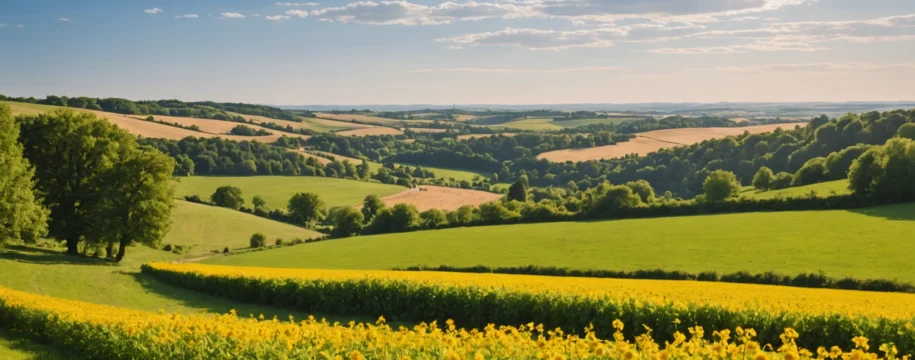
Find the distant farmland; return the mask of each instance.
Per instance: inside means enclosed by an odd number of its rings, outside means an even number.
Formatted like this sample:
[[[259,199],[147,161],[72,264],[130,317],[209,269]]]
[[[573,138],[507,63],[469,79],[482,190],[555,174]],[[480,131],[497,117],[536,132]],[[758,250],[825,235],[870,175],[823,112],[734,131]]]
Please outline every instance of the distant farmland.
[[[404,133],[402,131],[397,129],[386,127],[382,127],[370,127],[351,130],[341,131],[335,133],[342,136],[355,136],[378,135],[401,135]]]
[[[758,199],[768,199],[780,197],[803,197],[808,196],[812,193],[815,193],[817,197],[825,197],[833,195],[841,195],[850,194],[849,183],[847,179],[838,180],[802,186],[792,187],[783,189],[766,191],[757,191],[753,186],[742,189],[740,196]]]
[[[693,144],[707,140],[739,135],[748,132],[752,134],[771,132],[778,128],[792,129],[799,124],[793,123],[787,124],[773,124],[743,127],[693,128],[669,129],[652,131],[636,134],[636,138],[618,144],[582,149],[569,149],[546,152],[538,155],[538,159],[546,159],[553,162],[562,162],[571,161],[575,162],[617,158],[630,154],[645,155],[662,149]]]
[[[411,204],[417,207],[419,211],[423,211],[431,209],[436,209],[452,211],[466,205],[476,206],[483,203],[498,200],[501,195],[483,191],[435,186],[419,186],[421,187],[382,198],[386,205],[391,206],[401,203]]]
[[[215,192],[216,188],[226,185],[235,186],[242,190],[246,205],[250,205],[253,196],[258,195],[264,198],[269,208],[284,208],[293,195],[300,192],[311,192],[317,194],[329,207],[360,204],[366,195],[373,194],[383,197],[408,190],[405,187],[394,185],[343,179],[320,177],[292,176],[260,176],[242,177],[220,176],[194,176],[177,178],[175,196],[182,197],[192,195],[198,195],[202,198],[207,198]]]

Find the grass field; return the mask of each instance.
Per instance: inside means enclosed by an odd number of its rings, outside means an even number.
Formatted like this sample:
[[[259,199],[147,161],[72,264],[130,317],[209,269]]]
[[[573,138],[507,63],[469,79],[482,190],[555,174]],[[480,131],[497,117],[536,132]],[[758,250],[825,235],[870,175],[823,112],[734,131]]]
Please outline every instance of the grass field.
[[[602,124],[619,124],[627,121],[638,120],[643,118],[595,118],[593,119],[577,119],[573,120],[555,121],[551,123],[560,127],[569,128],[573,128],[585,126],[589,125]]]
[[[814,191],[818,197],[824,197],[834,195],[843,195],[852,193],[848,188],[849,182],[847,179],[839,180],[776,190],[764,191],[758,191],[752,186],[742,188],[739,196],[760,199],[770,199],[780,197],[801,197],[806,196]]]
[[[503,195],[483,191],[448,187],[432,186],[426,186],[424,185],[417,188],[382,198],[387,206],[391,206],[402,203],[410,204],[416,206],[419,211],[434,209],[453,211],[463,206],[475,206],[500,199]]]
[[[464,228],[362,237],[312,244],[279,251],[268,251],[213,259],[214,264],[279,267],[382,269],[415,265],[492,266],[516,266],[533,265],[616,270],[663,269],[696,272],[708,270],[723,272],[747,271],[754,272],[774,271],[786,274],[823,271],[832,276],[895,279],[915,282],[915,273],[907,271],[915,245],[909,238],[915,230],[915,203],[852,211],[824,211],[757,213],[570,223],[550,223]],[[764,225],[768,231],[758,231]]]
[[[402,131],[394,128],[384,127],[379,126],[377,127],[372,127],[362,128],[350,130],[340,131],[336,132],[337,135],[346,136],[352,136],[383,135],[401,135],[404,133]]]
[[[366,195],[375,194],[381,197],[395,194],[407,190],[400,186],[360,181],[321,177],[289,176],[216,177],[210,176],[180,177],[176,186],[176,196],[198,195],[202,198],[208,198],[220,186],[229,185],[241,188],[246,204],[250,205],[252,196],[259,195],[265,199],[269,208],[284,208],[289,200],[295,193],[304,192],[316,193],[329,207],[347,205],[354,205],[360,203]]]
[[[491,176],[481,172],[477,172],[466,170],[449,169],[437,167],[421,166],[425,169],[433,172],[436,178],[454,179],[458,181],[465,180],[472,183],[474,177],[478,177],[481,179],[486,179]],[[402,166],[408,166],[412,168],[416,167],[414,164],[398,163]]]
[[[493,128],[505,129],[506,128],[510,129],[531,130],[561,130],[563,127],[554,124],[550,118],[534,118],[532,119],[525,119],[489,126]]]

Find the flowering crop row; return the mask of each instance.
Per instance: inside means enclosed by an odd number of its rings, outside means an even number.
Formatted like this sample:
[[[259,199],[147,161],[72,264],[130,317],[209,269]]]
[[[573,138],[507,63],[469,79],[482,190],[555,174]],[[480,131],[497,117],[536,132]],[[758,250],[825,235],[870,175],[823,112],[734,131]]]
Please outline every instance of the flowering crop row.
[[[103,359],[368,359],[475,359],[616,359],[629,360],[706,359],[787,360],[839,358],[854,360],[876,359],[881,352],[887,359],[895,359],[899,351],[891,344],[871,345],[865,337],[850,338],[845,342],[855,344],[850,351],[844,352],[838,347],[818,347],[815,354],[796,345],[798,333],[786,328],[781,335],[781,345],[777,348],[763,346],[755,340],[756,331],[742,328],[712,332],[711,340],[706,340],[704,328],[691,327],[684,333],[676,332],[671,343],[660,345],[647,333],[630,342],[624,339],[622,321],[613,322],[615,333],[612,340],[599,340],[589,328],[582,337],[564,334],[559,330],[545,331],[542,325],[527,324],[517,328],[488,326],[480,330],[458,330],[450,320],[443,327],[422,323],[411,328],[391,329],[381,317],[375,325],[357,324],[331,324],[311,318],[300,322],[238,318],[234,313],[222,315],[183,315],[145,312],[36,295],[0,287],[0,324],[13,330],[30,333],[84,357]]]
[[[461,327],[480,328],[490,323],[500,324],[543,323],[549,328],[582,329],[593,324],[599,337],[612,336],[612,320],[621,319],[627,326],[626,336],[629,340],[643,333],[643,325],[652,328],[655,339],[670,341],[686,326],[701,326],[714,329],[731,329],[741,326],[755,328],[762,343],[777,343],[785,328],[793,328],[801,334],[801,346],[811,348],[823,344],[843,344],[854,336],[864,336],[881,343],[892,342],[906,353],[915,351],[915,332],[912,325],[915,315],[915,295],[720,283],[552,277],[514,275],[419,272],[283,269],[232,267],[192,264],[147,264],[142,271],[174,284],[241,301],[292,308],[306,312],[346,314],[369,316],[385,315],[397,320],[420,321],[454,319]]]

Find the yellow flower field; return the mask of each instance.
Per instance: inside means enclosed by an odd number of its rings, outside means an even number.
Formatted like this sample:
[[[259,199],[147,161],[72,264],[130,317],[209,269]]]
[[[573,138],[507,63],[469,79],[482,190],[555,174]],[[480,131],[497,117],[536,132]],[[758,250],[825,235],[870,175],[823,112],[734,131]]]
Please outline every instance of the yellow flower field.
[[[614,301],[628,301],[633,298],[641,302],[661,304],[673,303],[681,306],[698,305],[709,305],[731,310],[756,309],[771,312],[788,312],[815,315],[844,315],[906,320],[915,319],[915,294],[803,288],[780,286],[688,281],[613,279],[493,274],[475,274],[436,272],[286,269],[188,264],[170,264],[156,263],[150,265],[158,269],[182,272],[192,272],[210,276],[247,277],[270,279],[335,280],[359,280],[370,279],[407,281],[418,284],[443,285],[484,288],[490,291],[501,289],[515,290],[530,293],[558,293]]]
[[[888,359],[898,358],[898,350],[891,344],[881,345],[870,343],[863,336],[846,340],[851,350],[844,352],[837,347],[819,347],[813,352],[796,346],[797,332],[786,328],[780,336],[781,342],[777,347],[766,347],[755,341],[755,330],[739,328],[712,332],[709,337],[700,326],[676,333],[673,342],[660,345],[647,333],[630,342],[622,338],[623,322],[613,321],[615,332],[612,340],[600,340],[588,329],[583,337],[565,334],[559,330],[544,330],[542,325],[528,324],[516,328],[488,326],[480,330],[460,330],[449,321],[441,327],[434,323],[417,325],[412,328],[391,329],[382,318],[375,324],[331,324],[311,318],[303,321],[287,321],[238,318],[234,313],[219,316],[202,314],[192,316],[146,312],[60,299],[0,288],[0,321],[14,329],[21,329],[89,358],[158,359],[504,359],[710,359],[794,360],[812,358],[875,359],[882,354]]]

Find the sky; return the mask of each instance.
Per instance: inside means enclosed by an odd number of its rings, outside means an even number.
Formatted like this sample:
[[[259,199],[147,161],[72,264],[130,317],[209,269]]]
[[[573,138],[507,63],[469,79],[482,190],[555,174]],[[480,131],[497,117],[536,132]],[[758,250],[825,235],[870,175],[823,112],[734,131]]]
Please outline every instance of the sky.
[[[42,97],[50,95],[225,101],[286,105],[333,104],[564,104],[587,103],[708,102],[899,101],[915,100],[915,0],[394,0],[319,0],[296,2],[256,0],[3,0],[0,6],[0,95]]]

